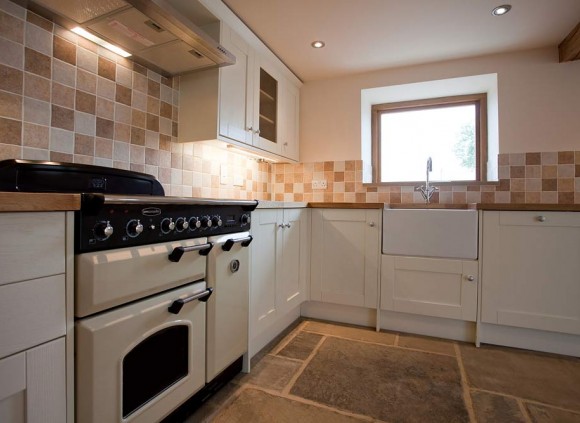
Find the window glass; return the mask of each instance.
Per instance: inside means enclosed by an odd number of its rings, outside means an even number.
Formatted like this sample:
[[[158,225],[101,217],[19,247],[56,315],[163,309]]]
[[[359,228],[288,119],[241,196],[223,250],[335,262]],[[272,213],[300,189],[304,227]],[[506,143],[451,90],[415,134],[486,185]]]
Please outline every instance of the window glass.
[[[380,130],[381,150],[381,182],[422,181],[426,176],[426,160],[432,157],[433,169],[429,179],[436,181],[476,181],[476,145],[475,128],[476,109],[474,104],[429,109],[394,111],[381,114]]]

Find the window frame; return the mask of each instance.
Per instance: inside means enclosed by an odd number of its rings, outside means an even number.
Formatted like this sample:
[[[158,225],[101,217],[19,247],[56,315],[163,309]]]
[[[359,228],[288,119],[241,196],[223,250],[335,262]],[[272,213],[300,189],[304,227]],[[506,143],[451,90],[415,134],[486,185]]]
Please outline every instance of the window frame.
[[[381,126],[381,115],[385,113],[442,108],[463,105],[474,105],[476,114],[475,125],[476,147],[476,180],[461,181],[463,180],[437,181],[438,184],[456,184],[460,183],[471,184],[483,183],[487,182],[488,141],[487,132],[487,93],[471,94],[424,99],[378,104],[372,105],[371,112],[372,161],[372,175],[373,185],[402,185],[419,183],[424,181],[381,182],[381,144],[380,140]]]

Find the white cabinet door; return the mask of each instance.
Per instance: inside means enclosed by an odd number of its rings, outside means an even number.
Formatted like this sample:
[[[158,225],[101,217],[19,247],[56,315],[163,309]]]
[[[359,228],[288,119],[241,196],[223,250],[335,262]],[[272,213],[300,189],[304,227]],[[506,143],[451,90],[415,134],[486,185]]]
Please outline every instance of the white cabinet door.
[[[66,421],[65,353],[65,342],[63,337],[10,357],[0,360],[0,421],[14,423],[61,423]]]
[[[281,235],[279,238],[278,249],[282,249],[280,255],[282,262],[278,267],[279,271],[277,278],[280,296],[279,301],[280,309],[283,313],[292,309],[307,299],[307,292],[306,288],[309,269],[309,222],[307,209],[285,209],[283,212],[283,217],[282,221],[284,226],[281,230]]]
[[[278,155],[282,152],[280,143],[281,131],[280,123],[281,87],[282,76],[275,66],[265,59],[256,55],[255,59],[254,76],[254,111],[253,126],[254,132],[253,145],[259,148]]]
[[[312,228],[311,299],[319,301],[372,308],[377,306],[378,294],[381,210],[353,209],[313,209],[312,214]]]
[[[220,135],[236,141],[251,145],[253,133],[250,129],[253,124],[253,59],[253,52],[245,41],[228,27],[222,24],[222,45],[236,56],[236,64],[220,68],[219,95],[219,131]]]
[[[482,322],[580,335],[580,213],[567,212],[546,212],[484,211],[483,216],[482,296],[482,311],[481,316]]]
[[[280,248],[278,249],[280,228],[277,226],[282,223],[282,210],[274,209],[265,209],[252,212],[251,233],[255,240],[250,246],[251,264],[250,299],[250,339],[254,338],[272,324],[275,318],[278,304],[277,297],[278,297],[276,279],[280,272],[279,267],[282,258]]]
[[[299,157],[299,89],[286,80],[282,86],[280,116],[281,134],[280,141],[281,155],[290,159],[298,161]]]
[[[477,299],[478,261],[469,261],[383,255],[381,270],[381,309],[408,313],[470,321],[476,321]]]

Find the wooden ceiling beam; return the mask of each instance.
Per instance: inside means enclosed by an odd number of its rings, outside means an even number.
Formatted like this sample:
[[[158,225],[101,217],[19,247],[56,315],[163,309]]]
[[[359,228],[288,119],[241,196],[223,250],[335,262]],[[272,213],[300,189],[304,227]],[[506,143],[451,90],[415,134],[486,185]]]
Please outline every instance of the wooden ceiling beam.
[[[559,59],[560,63],[569,61],[580,60],[580,23],[575,27],[558,46],[559,52]]]

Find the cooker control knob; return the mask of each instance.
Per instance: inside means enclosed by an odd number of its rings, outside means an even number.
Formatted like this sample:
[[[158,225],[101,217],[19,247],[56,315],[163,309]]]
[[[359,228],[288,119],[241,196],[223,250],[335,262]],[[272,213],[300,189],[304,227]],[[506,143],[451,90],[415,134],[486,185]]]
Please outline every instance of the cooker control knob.
[[[211,227],[213,222],[212,221],[209,216],[203,216],[201,219],[201,228],[207,228]]]
[[[113,226],[111,225],[109,221],[105,221],[107,222],[101,222],[97,224],[94,228],[94,232],[98,240],[103,240],[103,241],[107,239],[113,234],[114,230]]]
[[[130,237],[136,237],[140,235],[143,231],[144,228],[139,219],[134,219],[130,221],[129,222],[126,229],[127,233]]]
[[[251,222],[251,218],[249,214],[243,214],[240,219],[242,226],[243,226],[250,223]]]
[[[192,217],[189,219],[188,226],[190,229],[191,230],[199,229],[201,226],[201,222],[199,218],[197,217]]]
[[[217,228],[221,227],[223,223],[220,216],[218,215],[211,217],[212,226],[217,227]]]
[[[181,232],[189,227],[189,225],[188,221],[184,218],[181,218],[181,217],[177,219],[175,223],[175,227],[178,232]]]
[[[162,220],[161,225],[161,229],[163,233],[168,233],[175,229],[175,223],[172,218],[166,218]]]

